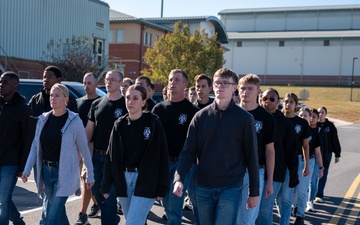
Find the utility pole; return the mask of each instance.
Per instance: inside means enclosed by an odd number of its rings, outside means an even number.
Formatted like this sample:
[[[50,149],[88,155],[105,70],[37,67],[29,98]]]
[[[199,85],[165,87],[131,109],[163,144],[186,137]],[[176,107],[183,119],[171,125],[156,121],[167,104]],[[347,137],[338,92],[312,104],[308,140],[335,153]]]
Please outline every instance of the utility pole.
[[[351,85],[350,101],[351,103],[352,101],[353,90],[354,80],[354,70],[355,60],[359,59],[357,57],[353,57],[352,70]]]
[[[163,18],[163,0],[161,0],[161,18]]]

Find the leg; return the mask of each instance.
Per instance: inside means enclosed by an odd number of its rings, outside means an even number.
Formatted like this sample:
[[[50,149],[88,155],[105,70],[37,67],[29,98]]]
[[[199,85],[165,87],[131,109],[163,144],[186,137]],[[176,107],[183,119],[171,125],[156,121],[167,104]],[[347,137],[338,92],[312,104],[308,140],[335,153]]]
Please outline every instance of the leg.
[[[49,209],[48,220],[47,224],[56,225],[69,225],[69,223],[68,219],[66,215],[65,204],[68,198],[69,197],[56,197],[54,194],[51,200],[51,204]]]
[[[238,214],[239,202],[238,198],[234,198],[234,196],[239,196],[241,193],[241,189],[240,187],[236,187],[234,188],[223,188],[217,193],[218,197],[218,202],[216,208],[216,219],[215,224],[217,225],[230,224],[236,224],[237,216]]]
[[[329,163],[329,167],[325,167],[324,169],[323,176],[320,180],[319,178],[318,187],[318,188],[317,192],[316,197],[321,198],[325,197],[324,196],[324,190],[327,180],[328,173],[332,157],[332,153],[328,153],[327,155],[327,159]]]
[[[127,225],[142,225],[146,223],[148,212],[149,214],[150,210],[154,203],[155,199],[136,196],[132,195],[131,200],[130,206],[127,213],[126,222]]]
[[[10,221],[12,221],[14,225],[25,225],[25,222],[23,221],[23,217],[22,217],[13,201],[11,199],[11,201],[9,205],[10,215]]]
[[[193,207],[193,212],[195,219],[195,224],[200,224],[198,217],[198,209],[197,204],[195,191],[195,187],[197,168],[197,164],[194,163],[189,173],[191,174],[189,179],[188,192],[190,199],[191,202]]]
[[[289,170],[287,169],[286,173],[285,180],[277,196],[277,203],[279,207],[279,214],[281,215],[280,220],[280,225],[289,225],[292,207],[292,200],[293,192],[294,188],[290,188],[289,185],[289,181],[290,177],[289,174]]]
[[[259,213],[258,217],[256,221],[256,224],[267,225],[272,225],[273,223],[273,210],[275,199],[279,192],[281,188],[283,183],[274,181],[273,184],[273,194],[265,198],[264,193],[261,201]],[[266,186],[266,182],[265,180],[265,184]]]
[[[1,192],[0,197],[0,224],[4,224],[5,225],[9,223],[9,221],[11,210],[12,194],[16,183],[16,179],[18,167],[16,166],[0,166],[0,188]]]
[[[198,185],[195,186],[196,200],[197,200],[199,217],[200,224],[213,225],[215,224],[215,219],[217,199],[214,197],[213,193],[213,189],[211,188],[202,187]]]

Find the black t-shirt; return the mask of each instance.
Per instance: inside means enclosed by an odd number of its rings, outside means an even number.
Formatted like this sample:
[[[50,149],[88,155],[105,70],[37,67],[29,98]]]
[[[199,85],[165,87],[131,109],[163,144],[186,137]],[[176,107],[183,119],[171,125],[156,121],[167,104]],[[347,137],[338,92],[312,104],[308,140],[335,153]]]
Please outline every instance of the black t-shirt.
[[[77,101],[78,112],[81,119],[83,123],[83,124],[85,128],[88,120],[88,115],[92,104],[96,99],[101,98],[98,96],[94,99],[89,99],[85,96],[84,96],[80,98],[79,98],[75,101]]]
[[[127,113],[127,110],[125,104],[125,98],[123,97],[115,101],[109,101],[106,95],[103,97],[98,99],[93,102],[90,109],[88,117],[89,117],[89,120],[95,123],[95,128],[92,139],[94,140],[94,149],[103,150],[107,150],[108,145],[111,132],[115,121],[121,116]]]
[[[271,114],[263,108],[259,106],[255,109],[250,111],[247,111],[252,114],[254,118],[255,125],[255,129],[257,136],[258,151],[259,161],[259,165],[264,165],[266,164],[265,155],[265,145],[274,142],[275,136],[275,119],[272,114]]]
[[[214,98],[210,98],[209,96],[209,100],[208,103],[204,104],[202,104],[197,100],[195,103],[196,106],[200,109],[201,109],[211,104],[212,102],[213,104]]]
[[[42,149],[43,158],[44,160],[53,161],[59,161],[60,157],[60,153],[62,136],[62,129],[65,124],[68,117],[68,112],[66,112],[66,113],[60,116],[55,116],[51,113],[42,130],[40,137],[40,141]]]
[[[295,131],[296,140],[295,145],[296,143],[296,149],[298,153],[298,155],[302,155],[302,144],[303,140],[308,138],[310,135],[310,127],[305,119],[303,119],[297,116],[296,116],[292,118],[288,118],[292,123],[294,127]]]
[[[151,112],[153,108],[156,104],[156,102],[152,99],[148,98],[150,99],[147,99],[146,104],[146,110],[147,112]]]
[[[193,117],[198,110],[198,108],[186,99],[179,102],[171,102],[169,99],[157,104],[153,109],[152,112],[157,115],[158,115],[163,126],[164,130],[166,134],[169,152],[169,156],[178,157],[185,141],[189,125]]]
[[[318,128],[311,128],[310,126],[310,135],[308,141],[309,139],[309,156],[313,156],[315,153],[315,148],[320,147],[320,137],[318,133]]]
[[[143,113],[143,115],[138,119],[132,122],[129,117],[126,118],[127,122],[122,123],[120,130],[122,138],[122,142],[124,149],[124,160],[123,165],[126,167],[138,167],[147,147],[148,146],[151,134],[153,131],[151,125],[151,118],[149,113]]]

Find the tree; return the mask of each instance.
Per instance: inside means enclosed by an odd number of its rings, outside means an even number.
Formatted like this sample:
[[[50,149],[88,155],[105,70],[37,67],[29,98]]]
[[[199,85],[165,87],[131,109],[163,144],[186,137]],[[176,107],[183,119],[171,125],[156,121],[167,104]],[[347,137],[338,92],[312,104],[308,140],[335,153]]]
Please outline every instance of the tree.
[[[197,28],[191,36],[189,25],[179,22],[175,24],[173,32],[164,35],[155,43],[153,48],[150,48],[145,52],[144,59],[148,66],[148,68],[146,68],[141,71],[144,75],[149,76],[154,82],[160,82],[165,85],[167,84],[168,75],[171,70],[176,68],[183,69],[188,74],[189,80],[189,85],[194,85],[194,78],[196,75],[204,73],[212,77],[216,70],[222,67],[223,63],[223,49],[220,48],[216,40],[217,34],[210,36],[206,34],[204,29],[200,30]]]
[[[44,60],[52,63],[60,68],[63,76],[63,80],[66,80],[82,82],[83,76],[86,72],[92,72],[98,74],[104,69],[103,62],[98,62],[95,56],[94,51],[94,43],[85,36],[81,35],[75,36],[74,34],[71,38],[67,38],[64,40],[60,39],[56,41],[52,38],[47,45],[47,51],[43,51],[43,56]]]

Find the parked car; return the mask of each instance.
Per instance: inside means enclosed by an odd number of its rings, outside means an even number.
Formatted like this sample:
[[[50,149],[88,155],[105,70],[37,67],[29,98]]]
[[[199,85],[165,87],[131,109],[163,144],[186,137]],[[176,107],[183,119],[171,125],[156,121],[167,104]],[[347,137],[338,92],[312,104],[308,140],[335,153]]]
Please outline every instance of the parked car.
[[[25,96],[25,101],[28,103],[32,96],[40,92],[43,88],[43,81],[40,79],[20,79],[18,90],[18,91],[21,95]],[[65,85],[69,90],[69,95],[76,99],[86,95],[86,93],[84,89],[83,84],[79,82],[67,81],[62,81],[61,83]],[[103,96],[106,95],[104,92],[97,88],[96,92],[99,96]]]

